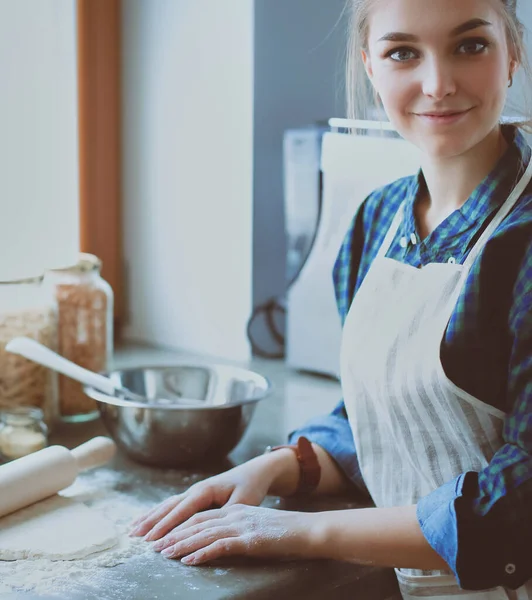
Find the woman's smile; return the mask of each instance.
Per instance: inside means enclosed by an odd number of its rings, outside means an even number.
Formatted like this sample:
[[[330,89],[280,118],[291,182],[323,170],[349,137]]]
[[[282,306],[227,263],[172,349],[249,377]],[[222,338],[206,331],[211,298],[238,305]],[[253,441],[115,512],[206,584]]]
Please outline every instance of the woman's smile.
[[[453,125],[463,120],[474,108],[464,110],[458,111],[435,111],[419,113],[411,113],[415,116],[419,118],[424,122],[430,125],[442,126],[443,125]]]

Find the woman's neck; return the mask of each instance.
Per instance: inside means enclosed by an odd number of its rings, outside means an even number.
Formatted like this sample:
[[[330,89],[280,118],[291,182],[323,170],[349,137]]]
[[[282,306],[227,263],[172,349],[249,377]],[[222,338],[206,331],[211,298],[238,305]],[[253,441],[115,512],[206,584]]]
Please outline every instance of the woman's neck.
[[[417,214],[418,225],[423,238],[429,234],[433,229],[453,212],[464,204],[479,184],[492,170],[506,149],[508,145],[501,131],[501,126],[497,126],[482,142],[470,150],[466,154],[448,159],[436,160],[426,160],[422,169],[427,188],[427,195],[419,204]]]

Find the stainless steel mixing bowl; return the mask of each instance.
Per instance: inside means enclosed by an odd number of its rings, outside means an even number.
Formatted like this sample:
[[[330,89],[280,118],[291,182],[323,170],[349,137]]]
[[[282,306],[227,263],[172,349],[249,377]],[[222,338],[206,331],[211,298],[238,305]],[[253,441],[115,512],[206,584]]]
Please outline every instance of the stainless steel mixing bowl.
[[[268,379],[250,370],[217,364],[213,365],[184,363],[170,366],[134,368],[107,373],[113,381],[147,398],[149,403],[134,402],[100,392],[89,386],[85,386],[85,393],[97,401],[102,418],[113,439],[130,456],[138,462],[163,467],[187,467],[223,459],[240,441],[252,417],[258,401],[265,398],[271,393],[272,387]]]

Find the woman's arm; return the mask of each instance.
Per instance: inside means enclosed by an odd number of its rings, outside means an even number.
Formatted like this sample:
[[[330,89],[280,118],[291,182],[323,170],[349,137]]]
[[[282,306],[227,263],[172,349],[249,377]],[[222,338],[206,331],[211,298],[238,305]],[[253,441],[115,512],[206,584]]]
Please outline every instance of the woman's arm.
[[[315,557],[347,561],[356,563],[390,567],[435,570],[449,570],[449,566],[429,545],[420,528],[416,515],[416,505],[396,508],[370,508],[323,512],[309,515],[312,525],[309,536],[311,541],[312,553]]]
[[[416,516],[416,505],[397,508],[370,508],[308,513],[308,540],[304,540],[302,546],[308,547],[310,556],[317,558],[324,558],[383,566],[438,570],[449,570],[449,566],[430,546],[423,534]],[[289,449],[282,449],[275,452],[277,459],[275,467],[279,474],[269,492],[274,495],[289,496],[296,490],[299,479],[299,470],[295,453]],[[347,491],[348,485],[345,476],[335,461],[324,449],[316,444],[312,444],[317,456],[322,470],[320,482],[315,494],[337,494]]]
[[[442,570],[448,570],[448,566],[432,549],[426,541],[417,523],[415,506],[385,509],[372,508],[314,513],[287,511],[238,504],[199,513],[169,533],[154,545],[154,550],[163,552],[164,556],[175,559],[180,558],[187,564],[196,565],[212,561],[225,556],[244,555],[255,557],[329,559],[381,566]]]

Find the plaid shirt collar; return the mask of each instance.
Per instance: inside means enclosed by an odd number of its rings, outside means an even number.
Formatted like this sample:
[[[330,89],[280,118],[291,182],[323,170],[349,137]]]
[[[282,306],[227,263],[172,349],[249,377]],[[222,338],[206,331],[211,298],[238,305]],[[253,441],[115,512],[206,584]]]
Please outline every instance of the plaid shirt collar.
[[[494,168],[473,192],[467,201],[449,217],[449,227],[457,233],[467,229],[480,227],[487,217],[504,203],[518,180],[523,173],[531,158],[532,151],[523,135],[514,125],[503,125],[502,130],[508,144],[507,149]],[[414,209],[414,205],[426,188],[424,177],[421,168],[416,177],[412,178],[407,190],[405,202],[405,215],[401,228],[403,236],[410,238],[412,232],[417,232]]]

